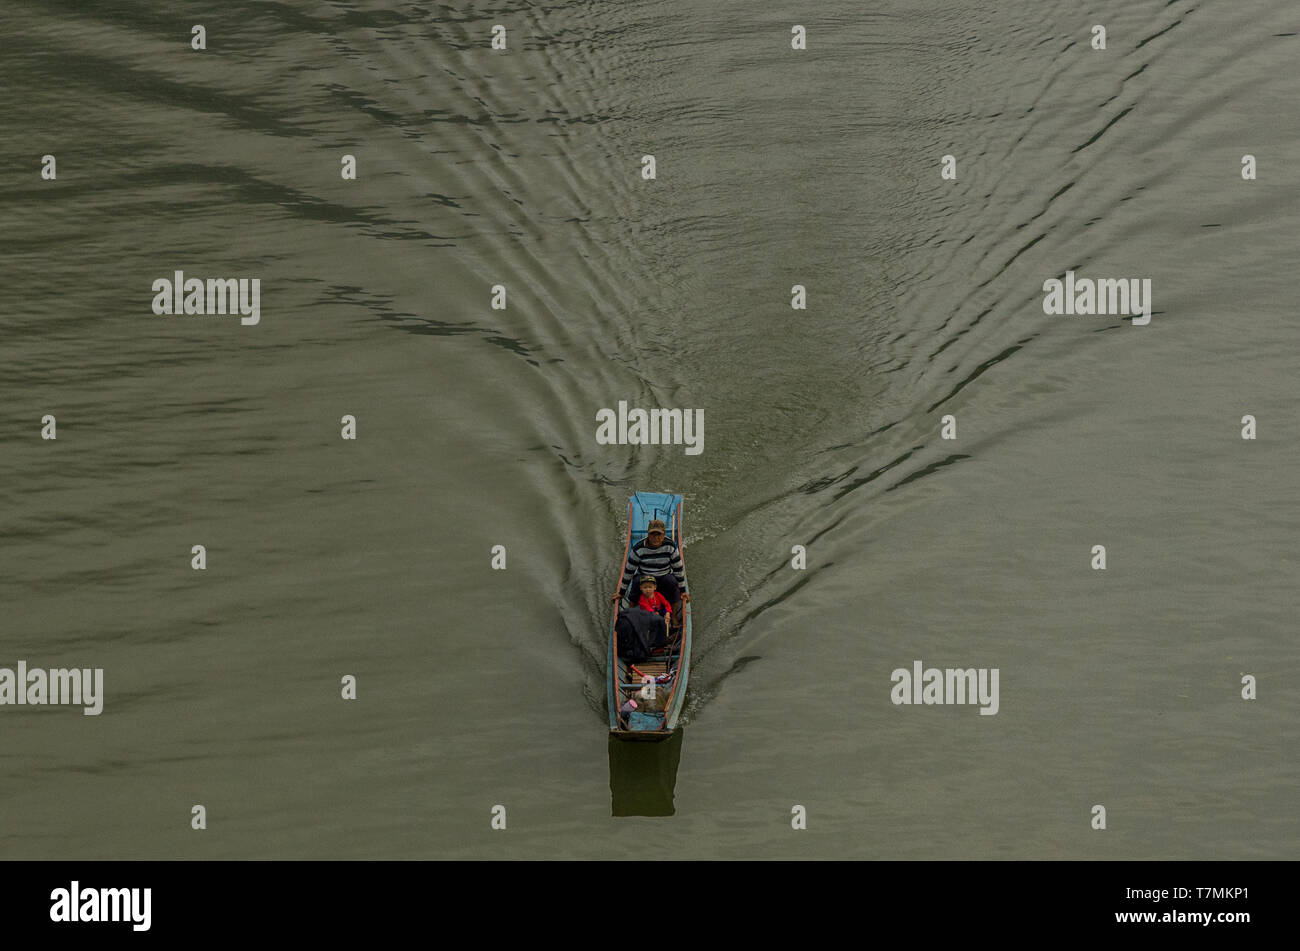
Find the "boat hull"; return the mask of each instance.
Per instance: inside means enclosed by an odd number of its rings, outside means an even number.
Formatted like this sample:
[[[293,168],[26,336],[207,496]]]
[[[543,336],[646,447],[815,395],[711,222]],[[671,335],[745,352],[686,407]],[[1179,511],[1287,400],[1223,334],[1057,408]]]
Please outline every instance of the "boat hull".
[[[615,605],[607,631],[607,699],[610,733],[620,739],[640,741],[664,740],[676,729],[684,704],[689,676],[692,635],[691,603],[684,600],[681,604],[683,619],[681,635],[669,655],[634,664],[618,656],[615,626],[619,605]],[[644,537],[650,519],[661,519],[666,523],[668,535],[682,549],[682,496],[665,493],[636,493],[629,501],[628,528],[620,574],[620,581],[631,546]],[[631,696],[637,698],[639,709],[629,716],[620,715],[620,709]],[[652,696],[644,681],[662,678],[663,682],[654,684]]]

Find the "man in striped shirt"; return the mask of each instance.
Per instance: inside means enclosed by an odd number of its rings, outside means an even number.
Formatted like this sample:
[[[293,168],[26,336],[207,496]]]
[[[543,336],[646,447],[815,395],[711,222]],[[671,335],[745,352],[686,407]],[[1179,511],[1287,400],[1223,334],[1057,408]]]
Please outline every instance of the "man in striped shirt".
[[[680,617],[679,601],[690,601],[690,596],[686,589],[683,564],[678,546],[666,537],[666,526],[663,520],[656,519],[649,522],[645,538],[635,543],[628,555],[619,590],[611,599],[627,605],[630,586],[634,579],[644,575],[655,576],[658,590],[672,606],[674,619]]]

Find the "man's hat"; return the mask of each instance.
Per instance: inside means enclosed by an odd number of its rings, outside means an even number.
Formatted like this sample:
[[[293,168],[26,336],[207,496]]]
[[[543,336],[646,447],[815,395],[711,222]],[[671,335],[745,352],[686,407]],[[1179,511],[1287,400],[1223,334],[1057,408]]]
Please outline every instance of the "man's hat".
[[[666,532],[666,525],[663,520],[655,519],[649,522],[647,528],[647,534],[657,529]]]

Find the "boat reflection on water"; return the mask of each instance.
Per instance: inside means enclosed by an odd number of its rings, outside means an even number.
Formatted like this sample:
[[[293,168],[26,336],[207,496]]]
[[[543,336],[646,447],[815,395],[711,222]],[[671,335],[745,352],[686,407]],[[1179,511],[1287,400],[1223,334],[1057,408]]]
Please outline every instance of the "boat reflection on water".
[[[680,727],[658,741],[633,741],[609,735],[609,766],[613,816],[674,816],[674,791],[684,732]]]

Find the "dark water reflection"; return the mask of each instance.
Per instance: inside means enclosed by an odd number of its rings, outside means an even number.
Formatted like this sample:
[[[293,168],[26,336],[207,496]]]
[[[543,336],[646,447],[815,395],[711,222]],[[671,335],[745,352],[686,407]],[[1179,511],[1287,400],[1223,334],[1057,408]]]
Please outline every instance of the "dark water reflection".
[[[609,773],[613,816],[671,816],[675,814],[674,799],[678,768],[682,753],[684,729],[678,728],[665,739],[654,741],[633,741],[619,739],[611,735],[609,739]]]

